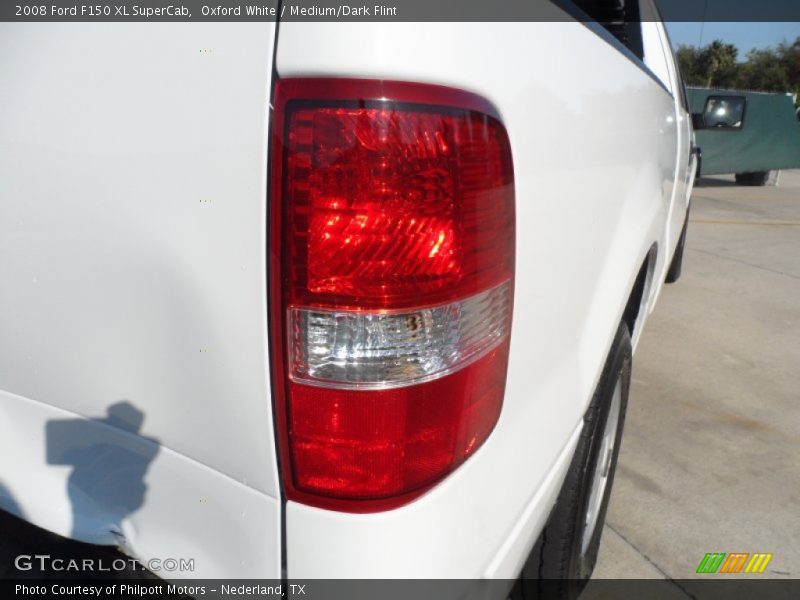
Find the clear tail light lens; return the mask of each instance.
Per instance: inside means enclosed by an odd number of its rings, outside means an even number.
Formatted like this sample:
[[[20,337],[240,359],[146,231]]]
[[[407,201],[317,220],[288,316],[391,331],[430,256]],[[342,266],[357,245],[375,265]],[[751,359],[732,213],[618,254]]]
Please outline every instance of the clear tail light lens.
[[[505,384],[513,293],[515,223],[512,161],[506,132],[490,104],[471,94],[437,86],[361,80],[279,80],[275,100],[270,227],[271,317],[274,380],[285,491],[290,499],[338,510],[367,511],[391,508],[416,497],[463,462],[485,441],[499,417]]]
[[[368,390],[412,385],[444,376],[477,360],[507,338],[511,301],[510,283],[506,282],[492,289],[452,303],[431,307],[378,312],[296,308],[289,308],[289,377],[296,382],[333,388]]]

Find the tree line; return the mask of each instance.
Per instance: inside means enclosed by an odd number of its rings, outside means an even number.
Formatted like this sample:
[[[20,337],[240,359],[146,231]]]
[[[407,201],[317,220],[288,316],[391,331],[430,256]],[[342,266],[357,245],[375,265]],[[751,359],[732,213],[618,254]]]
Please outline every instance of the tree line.
[[[800,96],[800,36],[793,43],[783,42],[772,48],[749,50],[743,62],[737,62],[738,50],[734,45],[715,40],[706,46],[698,47],[681,45],[676,53],[682,74],[687,85],[772,92],[789,92]]]

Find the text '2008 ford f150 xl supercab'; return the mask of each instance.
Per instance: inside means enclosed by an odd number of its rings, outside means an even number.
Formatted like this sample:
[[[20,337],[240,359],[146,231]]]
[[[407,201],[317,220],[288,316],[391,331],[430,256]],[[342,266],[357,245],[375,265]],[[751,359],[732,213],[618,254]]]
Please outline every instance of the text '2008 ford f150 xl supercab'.
[[[526,597],[538,577],[576,583],[589,577],[596,559],[622,433],[634,350],[663,283],[678,279],[696,161],[691,116],[667,35],[650,0],[617,3],[639,15],[615,29],[591,19],[602,2],[554,3],[549,22],[435,23],[376,22],[8,23],[0,27],[0,315],[0,456],[0,503],[0,507],[46,530],[80,541],[116,547],[145,564],[157,557],[192,557],[193,572],[159,573],[169,578],[447,578],[520,580],[513,593]]]

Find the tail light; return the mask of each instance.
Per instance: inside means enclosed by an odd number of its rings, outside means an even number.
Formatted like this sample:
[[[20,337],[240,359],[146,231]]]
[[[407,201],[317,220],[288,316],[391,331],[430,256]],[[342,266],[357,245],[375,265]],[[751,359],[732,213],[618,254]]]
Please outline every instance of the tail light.
[[[465,92],[429,85],[359,80],[288,79],[278,81],[274,101],[270,221],[271,323],[273,371],[284,487],[289,499],[336,510],[359,512],[389,509],[415,498],[462,463],[485,441],[498,419],[505,386],[513,295],[515,222],[512,161],[506,132],[489,103]]]

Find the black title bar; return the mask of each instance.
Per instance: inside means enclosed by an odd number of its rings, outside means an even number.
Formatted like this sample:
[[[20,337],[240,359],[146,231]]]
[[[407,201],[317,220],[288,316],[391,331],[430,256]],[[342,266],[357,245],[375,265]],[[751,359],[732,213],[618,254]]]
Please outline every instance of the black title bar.
[[[280,21],[316,22],[550,22],[575,20],[574,3],[570,0],[392,0],[367,2],[331,0],[114,0],[107,1],[50,0],[3,0],[0,4],[0,21],[53,22],[167,22],[171,21],[192,22]],[[665,21],[748,22],[768,21],[779,22],[797,22],[800,36],[800,0],[656,0]]]

